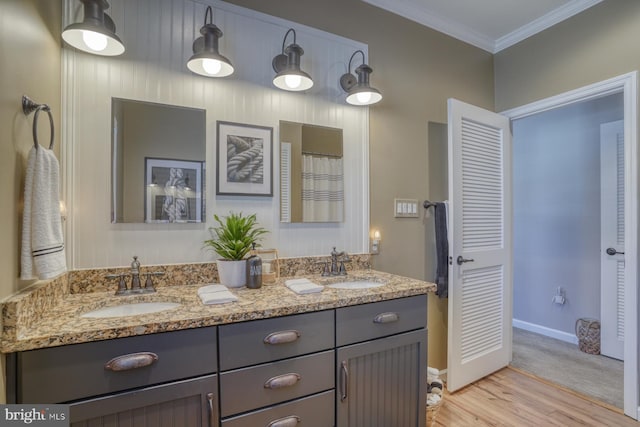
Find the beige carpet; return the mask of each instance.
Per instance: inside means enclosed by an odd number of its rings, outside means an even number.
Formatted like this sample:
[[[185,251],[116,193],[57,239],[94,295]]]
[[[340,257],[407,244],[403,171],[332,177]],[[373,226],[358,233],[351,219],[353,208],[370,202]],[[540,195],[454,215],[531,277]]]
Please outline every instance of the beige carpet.
[[[580,351],[576,345],[513,327],[513,360],[511,365],[517,368],[619,408],[623,408],[623,362],[600,355],[592,355]]]

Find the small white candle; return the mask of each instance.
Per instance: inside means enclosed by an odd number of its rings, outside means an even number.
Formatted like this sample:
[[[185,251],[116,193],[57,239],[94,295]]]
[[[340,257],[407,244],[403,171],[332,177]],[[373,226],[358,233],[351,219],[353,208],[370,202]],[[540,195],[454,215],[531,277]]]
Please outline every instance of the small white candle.
[[[269,262],[263,262],[262,267],[262,274],[267,273],[267,274],[271,272],[271,263]]]

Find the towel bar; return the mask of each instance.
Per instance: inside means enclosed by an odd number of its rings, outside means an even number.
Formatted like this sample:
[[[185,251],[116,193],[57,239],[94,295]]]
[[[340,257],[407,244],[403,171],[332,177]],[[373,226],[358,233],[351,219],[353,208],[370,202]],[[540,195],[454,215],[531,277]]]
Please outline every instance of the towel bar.
[[[423,206],[425,209],[429,209],[431,207],[435,207],[436,205],[437,204],[429,201],[430,200],[426,200],[423,202]]]
[[[53,149],[54,143],[54,122],[50,107],[46,104],[39,104],[35,102],[25,95],[23,95],[22,100],[22,107],[24,114],[28,116],[30,114],[35,111],[33,123],[33,130],[32,130],[35,148],[38,150],[39,146],[37,134],[37,122],[40,111],[45,111],[48,115],[50,123],[50,140],[49,149]]]

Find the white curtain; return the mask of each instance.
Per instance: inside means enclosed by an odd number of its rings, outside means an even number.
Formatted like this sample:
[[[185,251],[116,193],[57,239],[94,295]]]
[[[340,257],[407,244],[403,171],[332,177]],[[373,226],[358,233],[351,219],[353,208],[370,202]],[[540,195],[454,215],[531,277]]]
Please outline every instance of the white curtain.
[[[305,155],[303,154],[302,176],[302,204],[303,222],[342,222],[344,218],[343,162],[341,158]]]

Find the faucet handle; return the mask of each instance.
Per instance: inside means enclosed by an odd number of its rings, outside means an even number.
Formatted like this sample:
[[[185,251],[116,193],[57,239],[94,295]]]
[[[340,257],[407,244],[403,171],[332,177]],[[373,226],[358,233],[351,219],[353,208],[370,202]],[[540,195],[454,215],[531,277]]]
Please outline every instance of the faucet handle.
[[[116,291],[115,295],[120,295],[126,292],[127,288],[125,280],[126,275],[121,273],[122,274],[111,274],[105,275],[105,278],[109,279],[113,279],[118,278],[119,280],[118,287]]]
[[[155,289],[153,285],[152,276],[161,276],[165,275],[165,272],[161,271],[156,271],[154,272],[148,272],[144,274],[146,274],[146,278],[145,282],[144,289],[148,289],[149,292],[155,292]]]
[[[350,260],[341,260],[338,274],[341,275],[347,275],[347,272],[345,266],[345,262],[350,262]]]
[[[330,273],[329,265],[327,260],[323,260],[325,261],[317,261],[316,264],[322,264],[324,265],[323,270],[321,274],[321,277],[322,275],[324,277],[332,275]]]
[[[155,289],[153,285],[152,278],[151,278],[153,274],[151,273],[146,273],[146,280],[144,285],[144,289],[150,291],[148,292],[155,291]]]

